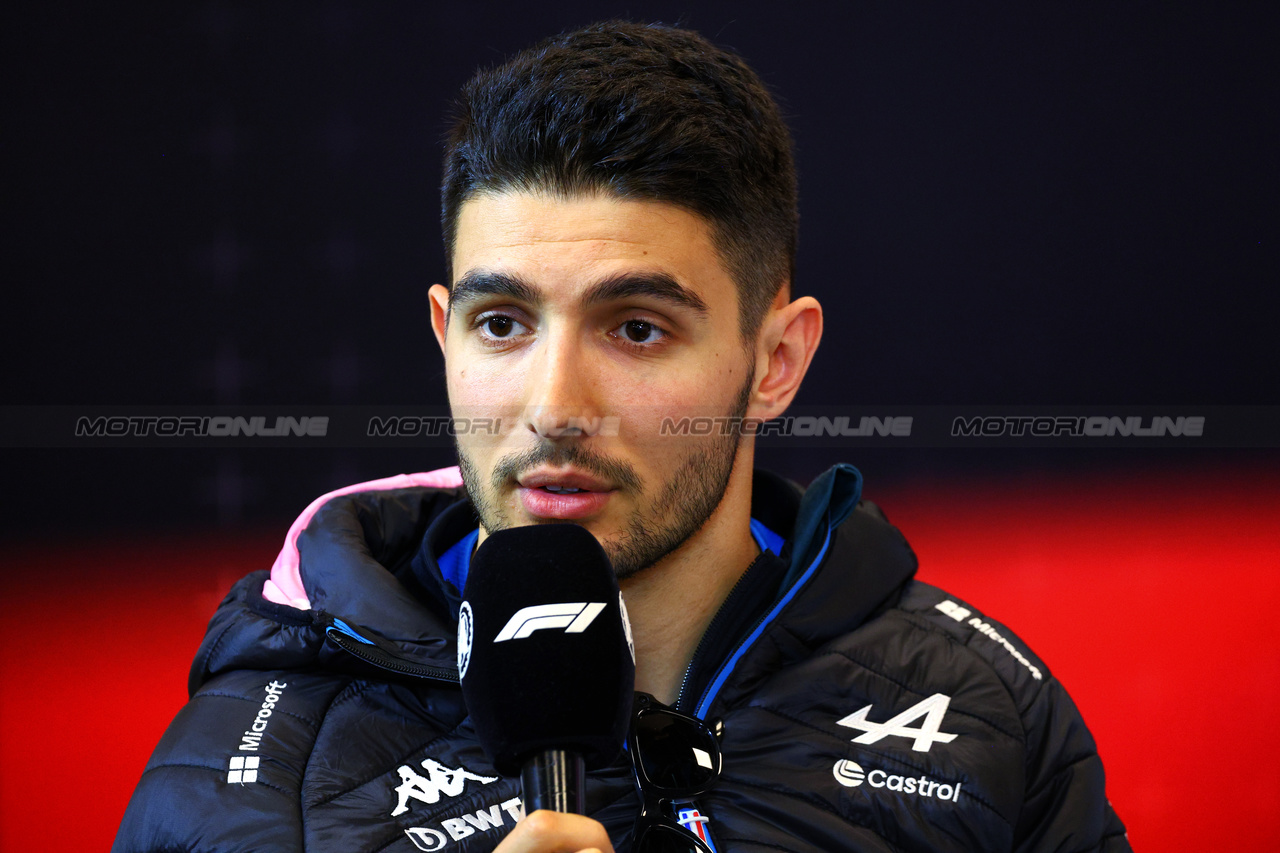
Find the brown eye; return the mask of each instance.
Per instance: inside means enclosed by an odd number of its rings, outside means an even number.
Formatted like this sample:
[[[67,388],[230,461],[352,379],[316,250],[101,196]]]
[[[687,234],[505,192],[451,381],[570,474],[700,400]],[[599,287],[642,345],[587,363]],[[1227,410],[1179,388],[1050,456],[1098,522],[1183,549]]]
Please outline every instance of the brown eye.
[[[624,324],[624,331],[628,339],[636,343],[642,343],[649,342],[651,337],[655,331],[655,327],[649,323],[641,321],[630,321]]]
[[[495,316],[485,320],[483,324],[487,332],[493,337],[502,338],[508,336],[512,331],[514,327],[514,323],[509,317],[499,316]]]

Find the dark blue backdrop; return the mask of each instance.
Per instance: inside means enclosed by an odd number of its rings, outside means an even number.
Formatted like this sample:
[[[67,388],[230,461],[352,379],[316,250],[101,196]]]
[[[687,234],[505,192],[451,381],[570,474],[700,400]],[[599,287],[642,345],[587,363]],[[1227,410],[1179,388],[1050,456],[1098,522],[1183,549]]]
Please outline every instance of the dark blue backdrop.
[[[425,289],[442,274],[436,203],[443,115],[450,95],[472,70],[560,29],[611,15],[685,23],[744,54],[779,95],[796,137],[803,210],[797,290],[817,294],[827,308],[827,336],[798,404],[1276,404],[1280,377],[1273,292],[1277,279],[1277,16],[1259,4],[1005,4],[977,9],[946,4],[526,3],[204,4],[31,4],[10,17],[2,38],[6,81],[3,134],[4,404],[442,404],[441,362],[428,328]],[[76,529],[280,521],[321,491],[355,480],[449,463],[447,448],[409,450],[0,450],[8,485],[1,527],[12,534],[63,525],[74,510]],[[882,477],[1020,466],[1170,461],[1166,454],[874,449],[850,459]],[[801,448],[770,453],[770,463],[803,480],[837,454]]]

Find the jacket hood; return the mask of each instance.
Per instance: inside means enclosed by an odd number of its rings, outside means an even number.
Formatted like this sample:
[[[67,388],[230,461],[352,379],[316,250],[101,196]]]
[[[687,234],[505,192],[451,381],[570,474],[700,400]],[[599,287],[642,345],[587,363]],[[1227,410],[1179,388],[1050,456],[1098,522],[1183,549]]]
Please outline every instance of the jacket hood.
[[[215,614],[192,667],[189,686],[192,692],[213,675],[235,669],[277,669],[321,666],[360,671],[368,669],[325,637],[334,627],[391,656],[418,667],[448,671],[456,669],[455,621],[440,599],[415,573],[413,563],[432,523],[442,518],[451,506],[471,513],[462,488],[374,488],[368,491],[346,490],[307,509],[305,525],[289,534],[282,554],[296,547],[296,578],[279,557],[271,573],[256,571],[236,583]]]

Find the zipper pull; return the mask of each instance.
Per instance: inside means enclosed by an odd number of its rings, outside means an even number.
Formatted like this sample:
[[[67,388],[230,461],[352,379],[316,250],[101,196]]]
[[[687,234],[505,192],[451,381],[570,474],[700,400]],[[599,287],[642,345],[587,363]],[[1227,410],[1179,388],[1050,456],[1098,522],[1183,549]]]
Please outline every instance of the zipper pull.
[[[394,650],[389,650],[376,642],[363,636],[344,621],[321,611],[318,619],[325,627],[326,640],[357,659],[380,669],[400,675],[457,685],[461,681],[456,668],[435,667],[418,663],[404,657]]]
[[[332,617],[328,617],[329,624],[326,628],[326,637],[336,631],[346,635],[361,643],[372,646],[376,646],[376,643],[363,637],[342,620]]]

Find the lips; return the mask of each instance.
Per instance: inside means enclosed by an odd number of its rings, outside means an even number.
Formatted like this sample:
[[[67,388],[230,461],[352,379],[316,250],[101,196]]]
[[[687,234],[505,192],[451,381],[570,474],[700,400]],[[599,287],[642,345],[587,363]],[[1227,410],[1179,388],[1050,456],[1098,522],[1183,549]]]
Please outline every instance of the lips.
[[[556,490],[599,492],[612,491],[612,487],[603,481],[584,473],[573,471],[558,472],[550,471],[536,471],[518,479],[520,487],[536,489],[545,488]]]
[[[602,511],[615,491],[608,484],[584,473],[540,471],[525,476],[519,479],[518,493],[523,507],[534,519],[575,520],[589,517]]]

